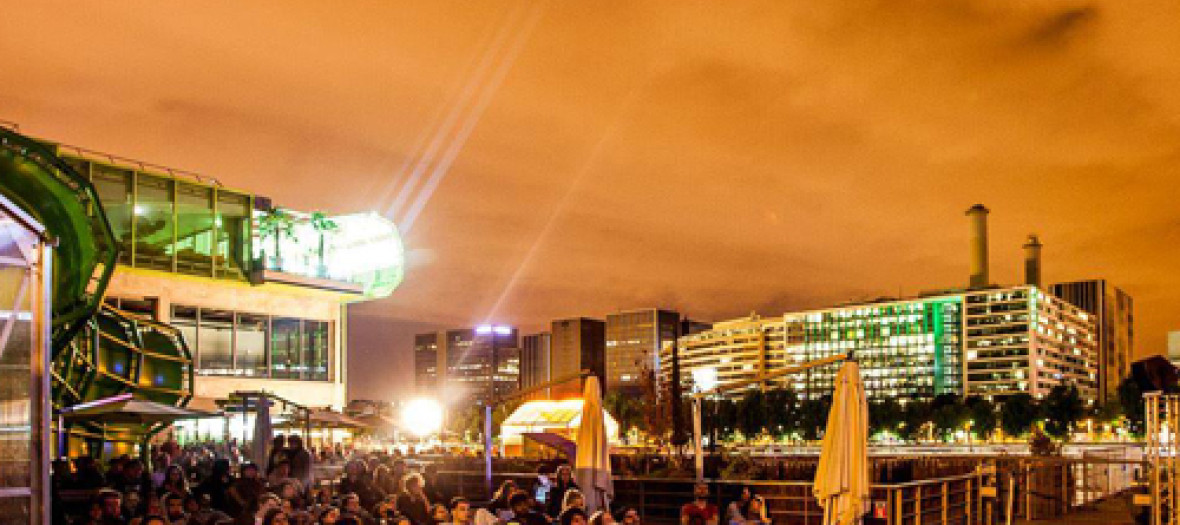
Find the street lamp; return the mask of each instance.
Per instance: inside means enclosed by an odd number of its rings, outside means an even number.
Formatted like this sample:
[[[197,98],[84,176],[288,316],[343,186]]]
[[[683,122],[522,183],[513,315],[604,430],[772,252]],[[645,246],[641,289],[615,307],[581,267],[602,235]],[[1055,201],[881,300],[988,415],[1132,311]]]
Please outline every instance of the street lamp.
[[[404,405],[402,412],[402,426],[414,435],[421,438],[428,436],[441,430],[444,410],[441,404],[436,400],[424,398],[418,398],[410,401]]]

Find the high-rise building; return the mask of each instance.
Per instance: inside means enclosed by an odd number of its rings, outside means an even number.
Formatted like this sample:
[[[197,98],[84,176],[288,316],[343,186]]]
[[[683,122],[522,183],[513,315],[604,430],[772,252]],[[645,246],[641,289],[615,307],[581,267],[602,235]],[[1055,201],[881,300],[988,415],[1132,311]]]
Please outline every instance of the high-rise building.
[[[475,328],[457,329],[415,335],[415,358],[416,384],[420,394],[436,396],[453,405],[468,405],[474,403],[485,403],[494,398],[512,393],[519,389],[520,355],[517,330],[513,327],[484,325]]]
[[[520,363],[520,389],[526,390],[545,383],[551,380],[551,334],[546,332],[523,336],[522,341]],[[549,399],[549,388],[528,396],[529,399]]]
[[[1175,365],[1180,366],[1180,331],[1170,331],[1167,336],[1167,355],[1169,360]]]
[[[587,318],[573,318],[553,321],[551,325],[550,354],[550,379],[556,379],[569,374],[574,374],[585,369],[601,378],[604,373],[604,359],[605,325],[604,321]],[[581,382],[572,381],[558,385],[554,385],[550,390],[551,396],[556,399],[581,396]]]
[[[1053,284],[1050,289],[1052,294],[1069,302],[1096,317],[1100,399],[1103,403],[1118,400],[1118,385],[1129,376],[1133,357],[1134,335],[1133,324],[1134,318],[1132,297],[1122,290],[1101,279]]]
[[[788,313],[780,318],[750,317],[715,323],[712,329],[679,338],[675,346],[666,345],[660,374],[665,381],[671,378],[670,352],[678,352],[682,383],[688,387],[732,384],[810,361],[851,352],[860,365],[867,394],[872,398],[929,399],[940,394],[975,395],[997,398],[1024,391],[1040,398],[1057,384],[1075,383],[1085,399],[1097,400],[1097,367],[1093,317],[1080,309],[1028,285],[944,293],[914,298],[845,305],[831,308]],[[801,398],[815,398],[830,394],[838,365],[829,365],[778,378],[770,386],[794,389]]]
[[[605,364],[605,388],[609,391],[617,391],[631,395],[637,395],[642,389],[644,375],[650,373],[655,374],[659,369],[660,350],[665,342],[674,341],[688,330],[700,328],[700,323],[689,321],[676,312],[658,309],[641,309],[610,314],[606,318]]]

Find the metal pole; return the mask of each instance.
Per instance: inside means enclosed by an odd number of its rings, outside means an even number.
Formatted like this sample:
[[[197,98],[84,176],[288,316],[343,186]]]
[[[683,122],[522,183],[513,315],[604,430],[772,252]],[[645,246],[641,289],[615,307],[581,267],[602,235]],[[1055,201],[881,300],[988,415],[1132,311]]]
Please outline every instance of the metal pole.
[[[490,498],[493,492],[492,467],[492,404],[485,405],[484,438],[485,474],[485,488]]]
[[[704,479],[704,465],[702,435],[701,406],[701,400],[699,396],[694,396],[692,404],[693,416],[693,434],[694,458],[696,478],[699,481]]]

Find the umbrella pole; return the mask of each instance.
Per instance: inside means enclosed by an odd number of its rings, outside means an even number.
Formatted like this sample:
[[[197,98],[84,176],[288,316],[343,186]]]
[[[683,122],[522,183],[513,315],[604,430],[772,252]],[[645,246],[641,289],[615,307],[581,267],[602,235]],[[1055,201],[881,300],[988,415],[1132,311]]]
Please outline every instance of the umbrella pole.
[[[692,401],[693,433],[694,459],[696,478],[699,481],[704,479],[704,465],[702,435],[701,406],[701,400],[699,396],[694,396]]]
[[[490,403],[485,405],[484,435],[485,477],[485,489],[490,498],[493,491],[492,468],[492,406]]]

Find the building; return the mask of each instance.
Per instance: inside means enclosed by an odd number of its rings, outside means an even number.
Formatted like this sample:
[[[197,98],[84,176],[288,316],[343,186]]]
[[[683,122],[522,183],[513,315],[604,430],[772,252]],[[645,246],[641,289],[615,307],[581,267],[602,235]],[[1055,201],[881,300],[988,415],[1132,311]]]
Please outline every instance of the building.
[[[545,383],[551,380],[551,334],[546,332],[523,336],[522,341],[520,363],[520,389],[526,390]],[[548,399],[550,394],[549,389],[545,389],[529,396],[528,399]]]
[[[458,406],[486,403],[493,399],[513,393],[519,389],[520,371],[520,352],[517,328],[497,325],[483,325],[478,327],[417,334],[415,338],[415,358],[416,386],[420,394],[434,396],[451,405]]]
[[[609,391],[616,391],[634,396],[641,392],[644,375],[659,371],[659,354],[664,342],[673,341],[678,337],[687,333],[683,328],[698,328],[699,324],[682,318],[678,312],[658,309],[641,309],[610,314],[606,316],[605,364],[604,387]]]
[[[585,370],[602,378],[604,373],[605,323],[599,319],[579,318],[556,320],[551,323],[550,356],[550,367],[549,378],[553,380]],[[570,381],[550,388],[550,395],[555,399],[581,396],[581,381]]]
[[[1132,297],[1119,288],[1111,285],[1104,279],[1096,279],[1054,284],[1049,288],[1052,294],[1080,308],[1096,318],[1098,347],[1100,399],[1103,403],[1118,400],[1118,387],[1123,380],[1130,376],[1134,353],[1134,314]]]
[[[1175,365],[1180,362],[1180,331],[1170,331],[1167,336],[1167,355],[1169,360]]]
[[[346,402],[347,370],[346,305],[389,295],[401,281],[403,262],[401,239],[392,223],[373,213],[327,217],[277,208],[268,199],[246,191],[230,189],[209,178],[61,145],[55,151],[94,185],[119,247],[118,264],[106,292],[106,305],[178,327],[188,345],[194,370],[191,404],[205,409],[239,391],[265,391],[305,406],[342,408]],[[121,373],[116,369],[99,373]]]
[[[670,352],[677,351],[685,388],[729,385],[817,359],[851,352],[860,365],[867,394],[870,398],[929,399],[941,394],[1000,397],[1024,391],[1040,398],[1057,384],[1074,383],[1086,399],[1097,399],[1097,360],[1093,318],[1083,311],[1032,286],[1023,285],[845,305],[830,308],[788,313],[778,318],[748,317],[715,323],[710,330],[682,337],[664,350],[660,377],[671,379]],[[837,366],[831,365],[781,377],[766,387],[791,388],[802,398],[817,398],[830,394]]]

